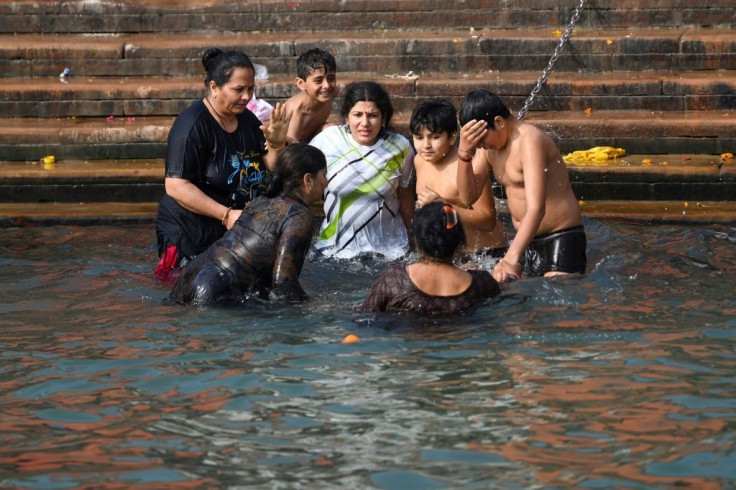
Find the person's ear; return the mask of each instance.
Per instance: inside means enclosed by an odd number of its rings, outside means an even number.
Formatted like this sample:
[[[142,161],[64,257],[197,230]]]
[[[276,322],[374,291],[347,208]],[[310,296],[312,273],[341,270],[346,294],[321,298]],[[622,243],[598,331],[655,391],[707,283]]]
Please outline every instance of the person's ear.
[[[452,132],[449,137],[449,142],[450,146],[453,146],[455,143],[457,139],[457,132]]]
[[[311,174],[307,173],[303,176],[303,183],[304,189],[308,192],[306,193],[311,193],[314,184],[313,181]]]
[[[495,116],[494,119],[494,127],[497,128],[504,128],[505,124],[505,120],[503,117],[499,116]]]
[[[296,77],[295,80],[296,87],[300,89],[298,90],[304,91],[306,88],[306,81],[303,79],[299,77]]]

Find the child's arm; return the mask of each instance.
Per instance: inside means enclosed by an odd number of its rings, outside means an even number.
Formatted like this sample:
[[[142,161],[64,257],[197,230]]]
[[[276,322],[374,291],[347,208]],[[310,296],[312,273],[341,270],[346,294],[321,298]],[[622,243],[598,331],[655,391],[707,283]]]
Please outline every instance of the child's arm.
[[[494,278],[500,282],[521,277],[520,259],[536,234],[545,215],[546,197],[546,160],[544,152],[544,144],[537,135],[529,135],[530,140],[523,143],[521,151],[521,163],[523,179],[525,201],[525,212],[519,223],[516,234],[505,256],[494,268]],[[508,194],[510,199],[514,194]]]
[[[456,208],[456,210],[464,227],[482,231],[492,231],[496,225],[496,213],[495,204],[489,180],[484,188],[480,196],[473,204],[471,208],[466,208],[460,203],[450,201]]]
[[[489,179],[489,172],[485,152],[477,152],[476,148],[487,131],[485,121],[479,121],[471,120],[462,127],[460,133],[460,140],[458,151],[457,185],[460,203],[466,208],[470,208],[481,195],[485,184]]]

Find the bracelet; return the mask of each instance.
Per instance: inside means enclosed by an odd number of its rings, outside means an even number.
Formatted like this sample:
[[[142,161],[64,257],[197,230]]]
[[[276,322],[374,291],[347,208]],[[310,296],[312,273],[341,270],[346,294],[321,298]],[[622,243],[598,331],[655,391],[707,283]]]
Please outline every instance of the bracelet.
[[[286,145],[285,141],[281,146],[277,148],[275,147],[267,140],[266,143],[268,149],[274,151],[279,151],[284,149]]]
[[[223,217],[221,221],[223,226],[227,228],[227,220],[229,216],[230,212],[232,208],[228,207],[228,208]]]
[[[458,150],[458,152],[457,156],[459,160],[468,163],[472,162],[474,156],[472,153],[464,151],[465,150]],[[470,154],[469,155],[469,157],[465,157],[461,156],[461,152]]]

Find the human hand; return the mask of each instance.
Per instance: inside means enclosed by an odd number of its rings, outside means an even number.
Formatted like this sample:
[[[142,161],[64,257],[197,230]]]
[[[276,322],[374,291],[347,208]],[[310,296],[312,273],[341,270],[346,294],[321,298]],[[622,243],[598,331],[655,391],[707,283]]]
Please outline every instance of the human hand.
[[[264,125],[260,126],[269,147],[273,149],[281,149],[285,146],[287,133],[292,114],[286,112],[285,105],[279,102],[271,112],[270,120],[268,126]]]
[[[472,155],[480,142],[487,132],[487,122],[483,120],[472,120],[463,125],[460,131],[460,140],[458,148],[458,152]]]
[[[496,281],[500,283],[507,282],[520,279],[522,274],[522,269],[519,263],[512,264],[502,259],[502,260],[497,263],[493,271],[493,276]]]
[[[417,193],[417,207],[421,207],[436,200],[440,199],[439,194],[430,188],[426,187]]]

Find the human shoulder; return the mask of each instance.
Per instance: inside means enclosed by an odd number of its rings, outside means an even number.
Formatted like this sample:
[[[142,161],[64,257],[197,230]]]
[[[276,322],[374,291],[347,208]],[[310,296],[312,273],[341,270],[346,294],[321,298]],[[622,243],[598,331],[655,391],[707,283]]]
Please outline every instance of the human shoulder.
[[[384,142],[395,144],[402,147],[410,148],[411,146],[410,141],[406,137],[399,133],[395,132],[391,130],[385,130]]]
[[[309,101],[309,97],[303,92],[300,92],[288,98],[284,104],[287,111],[299,111],[305,107]]]
[[[524,144],[545,144],[551,141],[551,139],[549,135],[537,126],[531,123],[525,122],[518,126],[520,137],[521,135],[520,142]]]
[[[335,142],[342,140],[347,133],[343,125],[334,125],[326,128],[316,135],[309,143],[311,145],[320,148],[320,149],[328,143],[336,144]]]
[[[171,129],[178,128],[182,128],[186,127],[190,128],[203,121],[206,121],[206,118],[209,114],[206,107],[200,98],[199,99],[182,111],[176,118]]]

